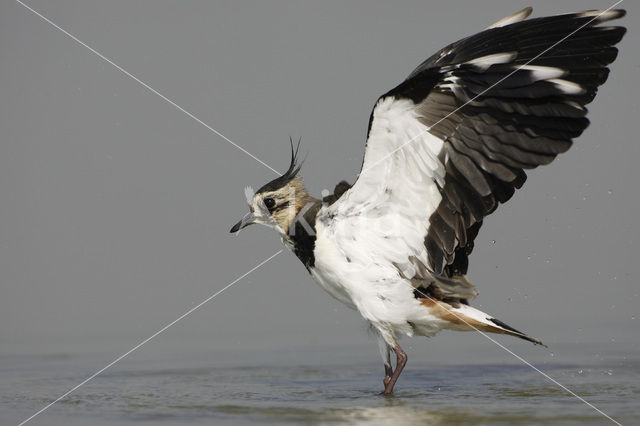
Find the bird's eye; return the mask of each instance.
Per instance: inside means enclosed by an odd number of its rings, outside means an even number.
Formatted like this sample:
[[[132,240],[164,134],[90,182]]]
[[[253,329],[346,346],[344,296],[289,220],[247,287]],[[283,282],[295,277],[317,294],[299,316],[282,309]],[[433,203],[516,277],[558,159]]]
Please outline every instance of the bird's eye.
[[[274,199],[269,197],[270,198],[265,198],[263,201],[267,209],[271,210],[275,207],[276,203]]]

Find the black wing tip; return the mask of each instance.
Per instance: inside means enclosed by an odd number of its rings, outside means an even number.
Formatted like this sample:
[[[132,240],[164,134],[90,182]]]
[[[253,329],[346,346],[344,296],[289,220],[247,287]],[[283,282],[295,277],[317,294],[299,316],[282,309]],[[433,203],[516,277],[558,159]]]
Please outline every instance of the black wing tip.
[[[577,19],[590,18],[591,21],[588,20],[588,25],[593,26],[600,23],[622,18],[627,15],[627,10],[619,8],[617,9],[591,9],[578,12],[565,13],[540,17],[541,18],[559,17],[564,18]]]
[[[499,327],[513,333],[513,335],[520,338],[531,342],[535,345],[539,345],[548,348],[548,346],[543,343],[538,339],[531,337],[520,331],[495,318],[486,318],[490,321]]]

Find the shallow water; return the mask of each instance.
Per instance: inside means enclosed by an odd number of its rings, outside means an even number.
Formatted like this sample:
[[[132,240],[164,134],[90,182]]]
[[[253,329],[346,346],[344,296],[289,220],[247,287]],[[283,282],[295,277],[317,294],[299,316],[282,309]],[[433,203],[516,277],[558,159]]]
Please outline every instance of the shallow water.
[[[391,398],[380,397],[382,368],[378,363],[353,363],[345,365],[293,365],[289,362],[273,363],[271,353],[264,366],[257,365],[256,358],[231,362],[222,368],[205,353],[192,355],[192,359],[146,359],[124,360],[29,422],[33,425],[182,424],[324,424],[519,425],[542,424],[579,425],[613,424],[599,413],[565,392],[524,364],[472,364],[435,365],[413,360],[398,383],[396,394]],[[0,357],[1,401],[0,424],[17,424],[90,375],[103,360],[109,361],[107,355],[60,354],[43,356],[8,355]],[[623,362],[544,363],[544,371],[623,424],[640,424],[640,359],[627,359]]]

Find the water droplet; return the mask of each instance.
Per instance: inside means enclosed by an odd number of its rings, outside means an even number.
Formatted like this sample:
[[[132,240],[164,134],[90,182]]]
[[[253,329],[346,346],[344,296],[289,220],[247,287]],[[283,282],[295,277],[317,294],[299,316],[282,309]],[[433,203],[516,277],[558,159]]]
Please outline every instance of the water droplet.
[[[495,244],[496,242],[496,240],[491,240],[491,244]]]
[[[612,195],[612,193],[613,193],[611,189],[610,189],[607,191],[608,195]]]
[[[583,370],[581,368],[578,372],[578,374],[583,374]]]

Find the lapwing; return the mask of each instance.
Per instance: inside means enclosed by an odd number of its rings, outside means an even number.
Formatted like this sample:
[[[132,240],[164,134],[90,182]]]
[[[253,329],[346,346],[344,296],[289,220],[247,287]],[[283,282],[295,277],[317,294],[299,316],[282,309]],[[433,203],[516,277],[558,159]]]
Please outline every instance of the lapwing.
[[[250,212],[230,230],[234,232],[256,222],[276,229],[285,245],[300,259],[315,282],[337,300],[358,311],[369,322],[378,339],[385,370],[383,395],[390,395],[408,359],[398,342],[400,336],[432,336],[443,329],[489,332],[510,335],[541,345],[540,341],[469,305],[478,292],[467,278],[468,260],[484,218],[510,199],[526,180],[525,171],[552,162],[558,154],[565,152],[589,124],[586,105],[594,99],[598,87],[604,83],[618,51],[615,46],[627,31],[624,27],[598,25],[625,15],[623,10],[592,11],[528,19],[532,9],[528,7],[493,24],[485,30],[447,46],[420,64],[404,81],[378,99],[370,115],[363,165],[353,186],[342,180],[331,194],[319,200],[308,194],[301,179],[298,151],[291,142],[291,159],[288,171],[260,188],[250,200]],[[393,350],[397,362],[394,369],[390,359]]]

